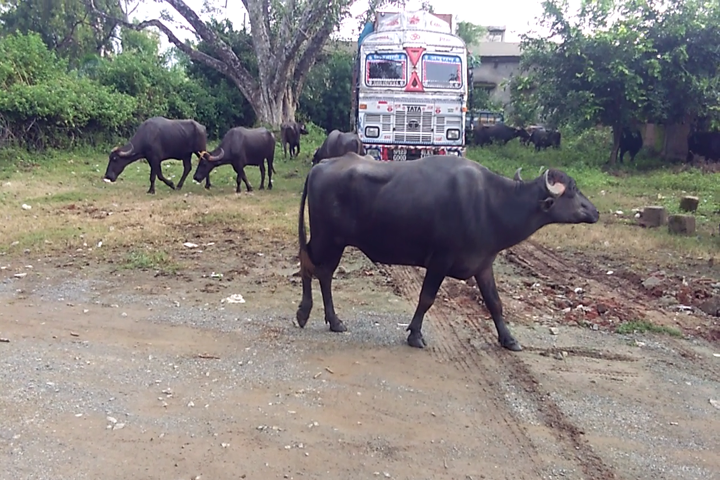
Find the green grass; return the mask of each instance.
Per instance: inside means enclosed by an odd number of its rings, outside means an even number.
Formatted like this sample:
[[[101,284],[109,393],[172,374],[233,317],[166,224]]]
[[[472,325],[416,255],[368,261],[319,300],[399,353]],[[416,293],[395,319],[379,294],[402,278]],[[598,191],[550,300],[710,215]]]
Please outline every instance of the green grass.
[[[271,231],[284,238],[295,234],[299,196],[314,151],[324,139],[324,133],[311,126],[309,135],[303,135],[300,158],[283,158],[281,144],[276,145],[274,187],[272,191],[258,191],[260,176],[258,167],[246,167],[246,173],[255,190],[248,196],[243,184],[241,196],[235,195],[235,173],[231,166],[221,166],[211,173],[213,188],[209,191],[192,181],[196,160],[182,191],[173,191],[157,180],[155,196],[146,194],[149,183],[149,167],[144,160],[129,165],[114,185],[101,180],[107,164],[109,148],[99,150],[81,149],[69,152],[50,151],[39,154],[10,149],[0,149],[0,206],[7,218],[0,228],[0,250],[21,251],[25,248],[50,249],[57,247],[77,248],[112,239],[130,248],[138,242],[156,245],[178,241],[189,225],[206,231],[209,236],[223,227],[246,228],[250,233]],[[601,211],[600,226],[584,227],[580,236],[574,229],[548,227],[534,237],[545,243],[568,244],[581,249],[600,248],[610,241],[610,247],[635,242],[635,252],[664,249],[681,255],[704,256],[720,249],[720,235],[711,236],[720,223],[720,173],[703,173],[700,169],[664,165],[657,158],[641,153],[632,166],[628,164],[611,172],[604,168],[609,152],[609,140],[592,131],[575,138],[564,138],[562,148],[536,152],[514,140],[507,145],[468,149],[467,157],[511,178],[518,166],[526,180],[536,176],[541,166],[560,168],[575,178],[580,189]],[[698,234],[693,236],[670,236],[665,229],[641,229],[633,225],[633,208],[661,204],[672,213],[678,212],[679,199],[687,193],[700,196],[700,204],[697,214]],[[162,171],[177,184],[182,173],[181,161],[165,161]],[[98,211],[113,211],[113,217],[99,218]],[[25,202],[33,209],[25,212],[19,207]],[[626,213],[622,218],[614,214],[618,209]],[[208,146],[210,150],[220,142],[215,141]],[[14,240],[20,244],[8,247]]]
[[[179,265],[173,261],[171,256],[164,251],[160,250],[153,251],[147,250],[136,249],[127,253],[121,265],[122,268],[128,269],[151,270],[157,270],[168,273],[176,273],[179,269]]]
[[[656,325],[646,321],[639,320],[635,321],[625,322],[619,325],[616,329],[616,333],[621,334],[646,333],[650,332],[651,333],[663,334],[681,338],[683,335],[681,331],[675,328],[660,325]]]

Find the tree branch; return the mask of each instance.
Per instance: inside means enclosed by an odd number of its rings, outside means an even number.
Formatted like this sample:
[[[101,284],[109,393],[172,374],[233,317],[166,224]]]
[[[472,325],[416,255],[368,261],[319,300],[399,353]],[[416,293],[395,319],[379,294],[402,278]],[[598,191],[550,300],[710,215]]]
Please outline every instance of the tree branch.
[[[250,103],[254,100],[257,84],[250,73],[245,68],[230,47],[224,42],[198,17],[196,13],[181,0],[163,0],[168,3],[191,24],[198,36],[213,46],[218,53],[219,59],[206,54],[181,41],[168,26],[161,21],[156,19],[146,20],[136,24],[110,16],[96,8],[94,0],[89,0],[94,11],[103,17],[114,21],[132,30],[140,31],[150,27],[155,27],[165,34],[170,42],[192,59],[210,67],[230,78]]]
[[[321,48],[334,28],[335,24],[332,20],[329,9],[329,5],[327,0],[314,0],[306,7],[294,36],[292,39],[287,38],[278,44],[278,49],[282,48],[281,53],[278,57],[278,71],[283,71],[283,69],[288,69],[297,56],[303,44],[307,41],[311,41],[321,35],[319,40],[321,43],[317,51]],[[280,87],[279,82],[287,80],[280,75],[275,78],[275,89]],[[311,62],[308,68],[313,64],[317,52],[310,57]],[[309,44],[300,60],[301,61],[310,46]],[[307,33],[314,30],[314,34],[309,35]],[[289,11],[286,15],[286,21],[290,14]],[[289,28],[286,33],[289,37]],[[319,29],[316,25],[320,25]]]
[[[335,23],[327,19],[322,25],[314,34],[310,39],[295,68],[293,79],[294,98],[299,99],[302,92],[307,74],[314,63],[318,55],[322,50],[330,35],[335,27]]]
[[[269,65],[273,65],[272,72],[276,72],[281,71],[276,67],[275,56],[272,51],[272,45],[270,37],[269,16],[269,11],[265,9],[266,5],[265,0],[242,0],[244,6],[247,11],[250,22],[252,41],[255,53],[258,59],[258,64],[265,62]],[[269,85],[272,79],[266,76],[271,72],[267,69],[259,68],[259,80],[262,85]]]

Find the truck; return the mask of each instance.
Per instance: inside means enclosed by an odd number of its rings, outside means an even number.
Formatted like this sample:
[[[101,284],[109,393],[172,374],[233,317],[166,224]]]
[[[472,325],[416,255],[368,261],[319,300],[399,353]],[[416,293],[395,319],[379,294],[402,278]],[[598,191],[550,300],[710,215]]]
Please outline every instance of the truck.
[[[432,155],[464,155],[466,142],[465,120],[471,74],[468,70],[468,52],[464,41],[453,33],[452,15],[435,14],[421,11],[379,12],[360,37],[353,78],[352,123],[368,154],[379,161],[405,161]]]

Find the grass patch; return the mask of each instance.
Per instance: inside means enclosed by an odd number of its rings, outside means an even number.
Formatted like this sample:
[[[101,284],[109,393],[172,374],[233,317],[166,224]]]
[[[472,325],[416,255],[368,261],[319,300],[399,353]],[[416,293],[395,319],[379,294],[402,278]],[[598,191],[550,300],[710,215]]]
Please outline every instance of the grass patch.
[[[616,327],[616,333],[621,334],[646,333],[653,333],[669,335],[675,337],[682,337],[683,335],[681,331],[675,328],[660,325],[656,325],[646,321],[639,320],[635,321],[625,322]]]
[[[176,273],[179,269],[179,265],[173,261],[171,256],[163,250],[132,250],[126,254],[125,258],[121,266],[126,269],[153,270],[159,270],[168,273]]]

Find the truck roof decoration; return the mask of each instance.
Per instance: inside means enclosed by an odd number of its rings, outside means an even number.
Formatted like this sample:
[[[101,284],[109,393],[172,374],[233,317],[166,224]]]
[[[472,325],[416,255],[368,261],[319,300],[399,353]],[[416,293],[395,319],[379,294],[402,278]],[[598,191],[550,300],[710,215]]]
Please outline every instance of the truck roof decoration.
[[[448,15],[444,15],[444,17],[449,17],[450,22],[440,16],[421,10],[416,11],[390,12],[378,12],[376,21],[375,32],[384,32],[410,30],[419,30],[440,33],[453,34],[451,26],[452,17]]]

